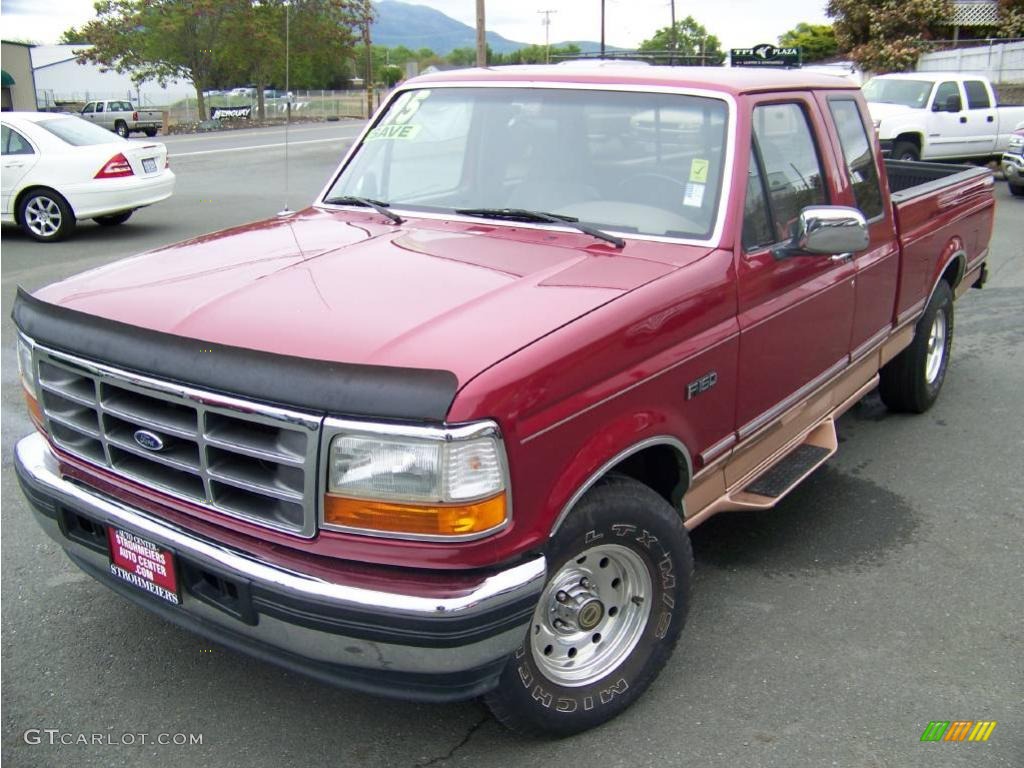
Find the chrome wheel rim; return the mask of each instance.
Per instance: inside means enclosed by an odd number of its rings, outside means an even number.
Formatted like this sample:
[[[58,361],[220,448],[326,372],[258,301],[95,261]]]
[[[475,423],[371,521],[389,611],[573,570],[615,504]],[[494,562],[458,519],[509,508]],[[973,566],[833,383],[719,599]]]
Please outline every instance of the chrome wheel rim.
[[[927,383],[934,384],[940,373],[945,353],[947,337],[947,328],[946,317],[943,312],[938,312],[933,321],[928,337],[925,374]]]
[[[604,677],[624,662],[639,642],[651,614],[652,583],[650,574],[640,554],[616,543],[589,548],[567,562],[549,581],[535,611],[530,633],[532,655],[541,673],[554,683],[569,687],[585,686]]]
[[[27,227],[36,235],[42,237],[51,237],[56,234],[62,224],[62,214],[59,206],[53,199],[43,196],[37,196],[30,201],[25,209],[25,219]]]

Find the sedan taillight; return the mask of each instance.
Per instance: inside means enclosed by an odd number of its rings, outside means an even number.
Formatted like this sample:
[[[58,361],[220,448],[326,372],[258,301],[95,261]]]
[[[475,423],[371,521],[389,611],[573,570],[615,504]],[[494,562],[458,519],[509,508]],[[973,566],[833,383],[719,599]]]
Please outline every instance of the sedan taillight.
[[[107,162],[99,171],[94,178],[98,179],[103,178],[113,178],[131,176],[135,174],[129,163],[123,154],[119,153]]]

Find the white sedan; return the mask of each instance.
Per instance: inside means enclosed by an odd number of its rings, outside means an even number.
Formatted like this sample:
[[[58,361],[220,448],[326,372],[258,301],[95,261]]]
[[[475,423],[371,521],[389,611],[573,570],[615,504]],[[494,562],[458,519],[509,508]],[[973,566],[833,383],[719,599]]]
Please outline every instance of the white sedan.
[[[19,225],[30,237],[43,242],[57,241],[70,235],[79,220],[91,218],[101,225],[112,226],[125,223],[135,210],[170,198],[176,178],[168,166],[166,147],[161,143],[143,140],[126,140],[96,125],[67,114],[7,112],[1,116],[2,196],[0,203],[0,221]]]

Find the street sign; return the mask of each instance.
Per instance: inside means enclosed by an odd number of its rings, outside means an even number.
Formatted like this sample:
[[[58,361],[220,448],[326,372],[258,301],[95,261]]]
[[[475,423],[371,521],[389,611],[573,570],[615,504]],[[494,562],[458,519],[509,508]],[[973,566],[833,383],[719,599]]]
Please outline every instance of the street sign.
[[[730,49],[731,66],[780,67],[798,67],[801,63],[801,52],[799,47],[779,47],[769,44],[760,44],[752,48],[744,48]]]

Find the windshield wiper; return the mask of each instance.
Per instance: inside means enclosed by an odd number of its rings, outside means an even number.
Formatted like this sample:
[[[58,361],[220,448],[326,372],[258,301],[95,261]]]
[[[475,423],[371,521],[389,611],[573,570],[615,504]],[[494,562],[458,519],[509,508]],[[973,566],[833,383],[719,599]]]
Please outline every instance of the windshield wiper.
[[[590,225],[581,222],[575,217],[517,208],[465,208],[454,210],[458,214],[477,217],[529,222],[539,222],[565,224],[593,237],[612,243],[615,247],[620,249],[625,247],[627,241]]]
[[[389,203],[367,198],[356,196],[339,196],[325,199],[323,202],[327,204],[354,205],[372,208],[396,224],[402,224],[405,220],[397,214],[388,209]]]

